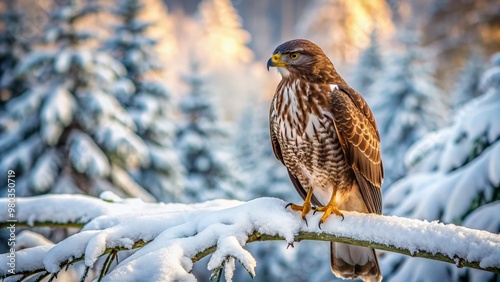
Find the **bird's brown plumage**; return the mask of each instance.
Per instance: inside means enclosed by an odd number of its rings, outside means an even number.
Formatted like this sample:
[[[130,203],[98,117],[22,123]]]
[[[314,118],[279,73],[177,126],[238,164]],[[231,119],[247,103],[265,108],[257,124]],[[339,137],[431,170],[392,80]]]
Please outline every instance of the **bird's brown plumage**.
[[[301,210],[304,218],[313,203],[321,211],[325,211],[322,221],[331,213],[342,215],[338,209],[380,214],[382,209],[381,188],[383,177],[383,167],[380,154],[380,139],[374,117],[365,100],[342,79],[330,61],[319,47],[310,41],[298,39],[286,42],[277,47],[268,63],[268,67],[278,67],[282,76],[271,105],[270,114],[271,141],[275,155],[286,167],[295,188],[305,200],[303,206],[292,205],[292,209]],[[332,245],[331,267],[336,275],[345,278],[359,277],[366,281],[378,281],[382,278],[374,250],[370,249],[336,243]]]

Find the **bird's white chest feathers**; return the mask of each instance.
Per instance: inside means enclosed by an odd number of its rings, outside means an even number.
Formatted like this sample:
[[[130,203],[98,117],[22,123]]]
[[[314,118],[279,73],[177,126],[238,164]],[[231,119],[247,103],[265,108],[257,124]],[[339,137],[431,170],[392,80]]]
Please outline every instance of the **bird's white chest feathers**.
[[[290,71],[289,71],[284,67],[278,67],[278,69],[277,67],[278,71],[283,78],[285,78],[289,76],[290,75]]]
[[[298,80],[292,83],[289,83],[275,98],[272,105],[271,117],[274,121],[273,125],[273,129],[279,139],[280,145],[286,156],[284,160],[287,165],[297,168],[294,173],[299,174],[300,181],[306,181],[303,187],[316,187],[315,192],[316,197],[322,204],[326,204],[330,198],[332,191],[330,182],[318,182],[318,179],[325,179],[326,168],[318,163],[330,157],[330,153],[326,153],[323,149],[327,144],[331,144],[332,140],[336,139],[333,117],[328,105],[323,105],[311,104],[314,99],[308,99],[307,94],[314,95],[321,90],[319,86],[312,84],[307,84],[302,87]],[[329,87],[333,91],[339,88],[336,84]],[[317,107],[314,111],[311,107]],[[306,163],[311,165],[306,167]],[[316,87],[311,90],[310,87]]]
[[[276,119],[277,131],[283,137],[289,140],[295,140],[297,144],[301,143],[303,139],[311,140],[316,139],[321,127],[324,127],[326,123],[331,123],[333,119],[331,112],[326,109],[320,109],[320,116],[317,115],[308,110],[307,97],[299,97],[296,95],[299,87],[299,81],[297,80],[284,89],[285,90],[281,93],[282,97],[278,97],[274,101],[271,117]],[[333,91],[339,88],[336,84],[332,84],[329,88]],[[307,85],[305,89],[299,89],[306,93],[310,93],[309,85]],[[304,109],[299,109],[299,99],[306,99],[301,104]],[[277,112],[285,113],[285,115],[278,115]]]

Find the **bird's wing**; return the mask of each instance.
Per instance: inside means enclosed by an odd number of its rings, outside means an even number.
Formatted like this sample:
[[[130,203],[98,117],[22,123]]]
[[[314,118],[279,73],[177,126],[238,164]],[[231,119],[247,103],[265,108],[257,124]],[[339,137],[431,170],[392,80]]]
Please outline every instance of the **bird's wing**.
[[[355,91],[347,86],[339,86],[339,88],[333,90],[332,101],[333,104],[332,111],[335,127],[341,144],[347,160],[353,169],[364,201],[369,212],[381,214],[382,208],[381,186],[383,179],[383,166],[380,153],[380,139],[375,120],[371,111],[363,98]]]
[[[273,128],[274,128],[273,123],[275,122],[272,115],[272,110],[271,108],[270,119],[270,134],[273,151],[275,155],[275,156],[287,169],[288,174],[296,190],[302,198],[303,199],[305,199],[307,193],[296,176],[292,173],[291,172],[286,165],[283,159],[281,148],[279,142],[279,141]],[[319,206],[321,205],[317,198],[313,195],[311,201],[314,205]]]
[[[270,131],[270,135],[272,146],[273,151],[275,156],[280,162],[284,164],[280,145],[274,129],[274,124],[276,123],[274,110],[272,106],[271,106],[269,114],[269,118],[270,126],[269,125]],[[276,97],[274,97],[272,102],[271,105],[273,105],[275,101]]]

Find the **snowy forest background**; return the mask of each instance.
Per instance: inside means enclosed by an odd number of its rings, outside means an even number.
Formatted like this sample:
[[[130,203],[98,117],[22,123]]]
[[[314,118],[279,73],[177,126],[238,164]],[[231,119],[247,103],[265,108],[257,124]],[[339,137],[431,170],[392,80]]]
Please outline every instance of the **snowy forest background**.
[[[268,133],[268,107],[280,75],[265,70],[265,62],[279,43],[297,37],[310,39],[323,48],[347,82],[365,97],[373,110],[380,130],[386,176],[383,189],[384,214],[453,223],[496,233],[500,232],[500,55],[500,7],[496,1],[448,1],[385,0],[367,1],[329,0],[301,1],[157,0],[89,1],[57,0],[51,1],[5,0],[0,3],[0,171],[6,176],[8,170],[16,171],[16,197],[55,193],[99,195],[105,191],[150,202],[196,203],[214,199],[250,200],[259,197],[277,197],[289,202],[300,201],[284,169],[272,153]],[[285,243],[265,242],[247,247],[258,261],[256,281],[331,281],[336,278],[330,273],[326,243],[302,242],[289,250]],[[380,259],[385,281],[498,281],[499,277],[484,271],[457,268],[453,265],[382,252]],[[76,231],[38,228],[35,231],[56,242]],[[205,263],[197,263],[194,272],[201,282],[210,276]],[[250,280],[244,269],[238,267],[234,281]],[[5,197],[8,183],[1,181],[0,196]],[[62,275],[58,280],[72,279]]]

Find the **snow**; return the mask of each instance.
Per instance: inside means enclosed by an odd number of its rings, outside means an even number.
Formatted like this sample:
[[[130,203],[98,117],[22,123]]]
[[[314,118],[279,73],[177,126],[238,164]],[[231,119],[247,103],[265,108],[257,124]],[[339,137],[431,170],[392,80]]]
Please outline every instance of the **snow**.
[[[54,64],[54,68],[57,72],[61,73],[65,73],[68,72],[71,64],[72,53],[71,50],[66,49],[62,51],[56,56]]]
[[[53,123],[57,122],[64,126],[66,126],[71,123],[73,117],[73,113],[75,105],[74,99],[70,92],[64,87],[59,87],[49,94],[49,95],[45,101],[40,113],[42,121],[46,123]],[[46,138],[48,139],[53,141],[53,142],[57,141],[57,138]]]
[[[49,58],[53,55],[52,54],[48,52],[38,51],[30,54],[17,65],[15,70],[18,75],[25,75],[33,69],[36,68],[46,62],[48,58]]]
[[[489,172],[490,163],[495,161],[500,154],[500,143],[497,143],[486,150],[487,151],[469,163],[466,169],[459,169],[450,174],[449,178],[455,178],[456,180],[451,183],[453,189],[448,196],[447,204],[443,216],[443,220],[447,222],[451,222],[459,218],[469,210],[472,203],[471,202],[481,193],[486,200],[494,199],[493,190],[488,176]]]
[[[488,176],[489,180],[494,187],[499,187],[500,185],[500,173],[499,175],[500,168],[500,158],[491,158],[489,164],[487,168],[488,172]],[[500,146],[497,146],[492,153],[493,155],[500,156]]]
[[[186,178],[184,191],[185,199],[192,202],[218,198],[237,198],[238,193],[244,188],[238,176],[239,176],[232,167],[233,161],[221,152],[228,151],[226,147],[231,148],[227,138],[229,131],[219,119],[217,113],[217,108],[213,100],[216,88],[211,89],[207,83],[207,77],[201,74],[200,66],[196,63],[192,63],[190,74],[183,77],[190,91],[178,102],[182,115],[176,129],[176,146],[182,163],[186,171]],[[225,187],[232,187],[226,190]]]
[[[31,113],[38,108],[47,94],[47,90],[46,87],[35,87],[29,90],[28,90],[18,97],[14,98],[8,102],[7,107],[10,113],[12,113],[15,118],[21,118]]]
[[[162,147],[157,145],[153,143],[148,143],[148,147],[150,154],[151,163],[153,167],[160,170],[167,171],[173,166],[177,165],[178,159],[177,153],[169,148]]]
[[[246,149],[257,153],[247,167],[228,161],[227,168],[215,173],[210,167],[227,161],[218,157],[217,147],[230,152],[228,144],[216,142],[209,143],[210,153],[195,160],[193,167],[204,172],[188,178],[193,188],[191,192],[173,178],[182,178],[171,134],[174,120],[189,121],[186,117],[164,115],[179,109],[167,106],[161,99],[171,95],[143,80],[155,76],[175,87],[172,93],[176,99],[183,91],[174,82],[183,68],[188,68],[186,61],[196,56],[207,62],[208,84],[221,99],[218,108],[230,105],[227,117],[233,119],[241,105],[270,97],[262,91],[270,81],[247,63],[253,60],[252,52],[245,45],[249,39],[234,8],[229,0],[204,0],[198,15],[199,25],[190,24],[191,16],[181,21],[176,17],[180,43],[176,51],[176,45],[156,47],[173,58],[167,75],[151,72],[153,63],[161,65],[166,57],[153,52],[153,39],[144,36],[152,31],[146,28],[149,24],[134,18],[128,25],[122,23],[110,36],[120,37],[112,47],[124,43],[137,64],[132,74],[108,55],[128,53],[117,48],[96,53],[102,39],[85,42],[87,34],[79,31],[95,24],[84,17],[82,24],[72,29],[71,16],[77,22],[87,13],[78,7],[66,8],[55,17],[45,19],[43,23],[49,30],[46,35],[52,42],[48,44],[35,44],[20,55],[24,59],[4,78],[10,80],[19,75],[28,79],[28,91],[20,97],[5,95],[0,103],[0,116],[7,116],[8,130],[0,133],[0,169],[16,169],[17,196],[34,193],[89,193],[96,195],[104,189],[150,201],[203,200],[207,198],[232,197],[247,199],[260,195],[270,195],[288,199],[297,196],[281,163],[275,160],[269,142],[266,104],[265,122],[256,126],[265,132],[262,139],[251,139],[248,124],[242,126],[241,138],[247,138]],[[394,186],[389,194],[384,192],[384,202],[392,204],[391,209],[395,214],[429,220],[440,219],[498,233],[498,205],[489,201],[498,201],[498,187],[500,183],[500,149],[498,145],[500,126],[494,100],[474,107],[466,106],[460,126],[446,128],[449,132],[435,137],[414,156],[409,178]],[[335,52],[334,61],[339,71],[343,72],[342,61],[355,59],[358,47],[367,44],[366,36],[373,26],[381,25],[381,42],[392,42],[383,48],[391,57],[395,55],[395,40],[386,40],[391,29],[390,18],[381,1],[371,5],[347,5],[348,1],[327,1],[312,4],[297,27],[305,26],[326,50]],[[119,206],[146,206],[142,202],[122,199],[111,193],[106,193],[96,203],[110,202],[113,212],[107,210],[87,224],[84,231],[100,231],[90,237],[84,250],[91,264],[103,248],[110,246],[130,247],[137,238],[152,240],[171,226],[162,223],[179,217],[178,209],[185,208],[185,216],[198,215],[190,206],[172,206],[172,210],[159,213],[155,207],[149,214],[139,209],[130,209],[138,214],[121,211]],[[280,245],[259,245],[262,257],[256,257],[261,267],[254,270],[260,275],[274,265],[273,273],[278,274],[286,269],[308,275],[313,271],[302,271],[304,267],[313,264],[311,257],[293,256]],[[204,241],[219,245],[219,252],[212,256],[212,268],[224,262],[226,276],[230,281],[236,260],[242,260],[251,270],[252,264],[243,244],[244,235],[218,234],[216,241]],[[131,262],[154,273],[165,264],[172,265],[171,280],[191,270],[193,266],[184,247],[188,242],[172,241],[172,245],[166,245],[154,256],[174,256],[153,262],[138,258]],[[409,136],[397,123],[406,122],[408,126],[425,125],[430,123],[418,115],[396,111],[396,98],[383,106],[382,119],[396,116],[392,134],[382,140],[407,146],[428,130],[417,129],[411,140],[395,139],[398,135]],[[180,141],[187,140],[192,142],[178,145],[181,150],[191,153],[197,148],[203,148],[210,137],[187,132]],[[499,86],[498,55],[495,69],[489,70],[481,81],[481,91],[491,90]],[[454,69],[447,68],[441,84],[449,86],[450,80],[461,81],[457,86],[466,95],[473,86],[462,87],[469,82],[478,83],[475,77],[469,81],[453,75]],[[233,185],[222,178],[205,180],[202,175],[221,176],[230,172],[248,177],[246,185]],[[424,259],[425,267],[418,267],[410,257],[404,264],[405,269],[416,268],[424,281],[430,271],[442,274]],[[269,53],[273,39],[263,37],[259,44],[252,44],[258,59]],[[351,16],[368,15],[376,9],[375,18],[384,18],[382,23],[368,25]],[[374,71],[363,71],[372,79],[380,81],[386,74],[382,66]],[[132,223],[142,228],[142,219],[155,226],[140,233],[129,232]],[[403,89],[404,84],[379,83],[386,93]],[[345,40],[350,33],[357,42],[354,49],[332,48],[337,43],[353,43],[352,39]],[[410,97],[401,104],[409,111],[418,106],[420,100]],[[416,81],[414,87],[433,96],[439,93]],[[357,21],[347,29],[336,28],[330,23]],[[193,130],[210,128],[209,118],[197,123]],[[183,105],[193,108],[205,102],[196,97]],[[128,137],[136,134],[144,144],[140,150]],[[383,157],[399,157],[399,151],[390,152],[383,147]],[[400,172],[388,160],[385,172]],[[254,22],[261,27],[271,22],[263,17]],[[224,184],[210,191],[207,181]],[[87,216],[82,207],[81,214],[70,214],[75,220]],[[47,201],[52,212],[61,201]],[[167,34],[176,32],[154,21]],[[123,128],[130,128],[124,139],[118,132]],[[289,264],[277,265],[281,256],[289,260]],[[74,109],[66,106],[65,100],[75,100]],[[132,82],[124,77],[138,76],[140,83]],[[238,253],[239,259],[228,257],[224,253]],[[155,8],[167,18],[163,5]],[[258,68],[264,72],[262,62],[252,61]],[[424,75],[414,71],[415,78],[421,81]],[[226,209],[227,202],[220,202],[221,207],[215,210]],[[232,234],[224,221],[221,228]],[[327,264],[327,256],[322,256],[321,264]],[[154,20],[147,11],[145,20]],[[235,189],[240,189],[245,195],[240,197]],[[58,208],[57,213],[65,214],[66,210]],[[108,129],[108,121],[117,131]],[[34,214],[30,222],[34,223],[38,214]],[[140,278],[144,271],[140,270],[135,278]],[[382,61],[394,64],[385,56]],[[273,224],[268,227],[262,229],[273,231]],[[460,56],[451,61],[460,63]],[[401,157],[394,163],[403,164]],[[166,220],[165,213],[173,213]],[[200,50],[200,55],[189,49]],[[243,85],[250,79],[252,85]],[[119,22],[124,16],[116,15]]]
[[[61,223],[76,222],[85,223],[98,216],[110,212],[113,207],[100,204],[101,201],[89,196],[71,195],[46,195],[28,198],[17,198],[18,209],[16,215],[17,220],[21,222],[27,222],[29,226],[37,222],[49,222]],[[0,218],[7,218],[7,209],[0,210]],[[7,198],[1,198],[0,205],[7,206]],[[61,202],[66,203],[61,206]]]
[[[128,262],[126,260],[115,268],[110,274],[104,277],[103,281],[140,281],[144,280],[153,281],[181,281],[185,282],[192,281],[196,281],[195,277],[188,272],[192,269],[192,262],[189,260],[185,260],[184,251],[178,244],[172,244],[152,251],[148,256],[151,259],[141,260],[136,260]],[[143,271],[132,271],[135,269],[140,269]],[[149,273],[147,276],[144,276],[145,273]]]
[[[74,59],[77,65],[83,69],[87,71],[89,71],[92,67],[92,58],[93,56],[91,52],[84,50],[74,54]]]
[[[434,165],[437,169],[437,163],[439,163],[439,156],[438,156],[445,144],[447,139],[446,137],[451,134],[451,128],[445,128],[434,132],[429,133],[418,141],[413,144],[408,150],[405,155],[405,164],[409,169],[410,171],[415,172],[421,167],[428,169],[434,169]],[[420,164],[415,170],[414,165],[420,162]]]
[[[500,85],[500,66],[497,65],[485,71],[479,82],[479,83],[478,87],[480,91],[486,92],[489,88],[498,88]]]
[[[99,196],[99,198],[103,200],[108,202],[117,203],[122,201],[122,198],[118,196],[112,192],[108,191],[104,191],[106,192],[102,192]]]
[[[69,144],[69,159],[74,168],[79,172],[94,177],[105,176],[109,175],[110,169],[110,165],[106,156],[103,151],[99,148],[89,136],[83,132],[75,130],[70,133],[68,138]]]
[[[122,76],[126,74],[126,68],[118,61],[117,61],[106,52],[98,52],[95,57],[95,61],[98,65],[105,66],[111,70],[114,74],[118,76]]]
[[[489,81],[478,91],[479,96],[462,105],[456,112],[451,125],[438,131],[427,135],[410,147],[406,155],[406,162],[410,169],[408,175],[390,187],[384,195],[384,212],[394,215],[429,220],[440,220],[447,223],[462,224],[467,227],[498,233],[500,230],[498,218],[498,189],[500,170],[499,162],[500,150],[500,124],[497,119],[500,106],[498,87],[494,81]],[[494,279],[495,274],[477,270],[460,270],[441,264],[441,270],[437,271],[435,266],[423,260],[412,260],[392,253],[380,258],[381,267],[389,270],[386,280],[399,281],[405,277],[425,277],[430,273],[436,273],[436,279],[441,280],[487,281]],[[394,265],[395,257],[400,260]],[[484,76],[493,75],[488,71]]]
[[[117,120],[122,124],[133,130],[134,128],[134,123],[132,119],[125,111],[117,100],[112,96],[98,89],[92,89],[94,91],[82,90],[76,94],[81,107],[85,114],[80,118],[85,118],[83,122],[85,126],[91,128],[96,126],[96,122],[112,118]]]
[[[146,202],[156,202],[156,198],[136,183],[128,173],[124,170],[118,166],[112,166],[111,171],[111,178],[115,186],[120,188],[124,192],[128,195],[139,198]]]
[[[68,262],[72,261],[81,257],[84,252],[89,240],[92,238],[92,235],[98,234],[98,231],[89,231],[85,232],[81,232],[69,237],[50,249],[46,254],[43,259],[43,263],[46,270],[52,273],[55,273],[61,270],[64,265],[64,262]]]
[[[99,65],[109,66],[117,76],[125,75],[128,79],[122,79],[112,85],[114,96],[126,112],[121,111],[114,113],[110,113],[111,121],[111,127],[106,124],[96,134],[99,145],[114,155],[119,155],[119,168],[114,166],[112,176],[114,180],[114,184],[121,187],[125,194],[142,198],[146,201],[155,201],[155,198],[164,201],[178,201],[183,191],[182,181],[183,175],[183,168],[173,147],[173,138],[175,134],[173,111],[170,99],[170,91],[163,85],[166,81],[162,78],[160,83],[152,79],[162,71],[163,63],[157,59],[161,56],[156,51],[164,52],[163,46],[157,46],[157,41],[151,37],[149,26],[154,29],[150,11],[148,17],[143,17],[146,8],[151,6],[151,1],[146,5],[134,0],[129,1],[122,1],[111,11],[117,21],[110,38],[104,42],[103,47],[104,52],[95,59]],[[158,7],[154,8],[153,14],[164,10],[165,6],[159,3]],[[106,54],[113,56],[116,61],[109,58]],[[122,125],[118,124],[113,120],[121,121]],[[161,14],[164,22],[166,14]]]
[[[52,149],[48,149],[38,158],[34,166],[33,165],[32,173],[29,177],[31,186],[38,192],[45,192],[49,190],[51,186],[55,183],[56,178],[59,176],[59,169],[62,162],[60,154],[56,150]]]
[[[113,90],[114,96],[124,99],[128,98],[130,95],[134,93],[136,89],[134,85],[130,80],[126,79],[120,79],[113,84]]]
[[[0,160],[0,168],[2,171],[6,171],[14,167],[20,167],[24,169],[28,169],[31,168],[33,161],[32,156],[37,153],[40,149],[41,145],[41,141],[39,137],[40,136],[32,135],[10,151],[4,155],[2,160]]]
[[[455,130],[454,134],[449,136],[452,142],[448,142],[444,148],[442,157],[440,160],[440,170],[445,171],[449,171],[463,164],[470,157],[469,154],[464,154],[463,152],[471,153],[474,149],[475,141],[485,137],[487,142],[494,142],[500,135],[500,128],[497,121],[491,118],[494,115],[498,114],[498,109],[500,105],[500,100],[497,100],[496,103],[486,105],[482,105],[482,108],[469,115],[466,120],[465,120],[457,125],[461,127],[461,130]]]
[[[9,75],[20,80],[14,92],[1,92],[0,111],[0,168],[16,170],[17,196],[45,193],[87,193],[95,196],[104,190],[114,191],[118,194],[139,197],[148,201],[156,201],[144,184],[132,179],[132,174],[143,167],[159,175],[162,185],[160,190],[181,191],[181,173],[175,173],[175,161],[167,169],[163,170],[152,168],[148,162],[150,154],[147,143],[151,142],[163,148],[163,144],[173,145],[157,134],[169,126],[159,125],[159,130],[144,127],[143,132],[138,132],[137,125],[130,113],[131,100],[139,85],[129,79],[133,76],[150,77],[145,75],[128,73],[126,68],[107,51],[98,50],[102,40],[87,42],[95,36],[83,29],[92,27],[83,25],[73,26],[82,18],[96,11],[96,7],[90,7],[69,1],[53,7],[54,11],[46,19],[39,36],[51,40],[51,44],[32,44],[27,41],[28,48],[20,55],[15,71],[10,71]],[[171,117],[154,113],[148,118],[153,123],[172,123]],[[162,90],[157,89],[150,95],[168,100]],[[167,111],[167,107],[156,99],[158,111]],[[1,185],[1,193],[6,194],[6,183]],[[150,56],[156,60],[158,56],[151,52]],[[6,79],[0,70],[0,80]],[[162,160],[165,168],[169,160]],[[153,88],[153,82],[147,86]],[[67,18],[69,12],[72,16]]]
[[[133,100],[133,105],[138,108],[131,113],[138,126],[141,131],[144,131],[151,127],[152,124],[154,124],[154,117],[160,112],[161,104],[158,103],[158,99],[151,95],[142,95],[138,96],[135,96]]]
[[[217,243],[217,250],[213,254],[207,266],[210,271],[215,269],[224,263],[228,262],[229,259],[234,258],[238,259],[253,278],[255,274],[256,261],[248,251],[243,248],[246,240],[241,240],[245,238],[242,238],[239,240],[234,236],[220,237]],[[234,260],[229,262],[230,267],[226,269],[226,280],[232,280],[232,271],[234,271]]]
[[[46,238],[42,235],[31,231],[29,230],[22,230],[16,237],[16,250],[18,251],[23,249],[36,247],[39,246],[52,246],[55,244],[54,243]]]
[[[15,269],[16,274],[27,272],[36,269],[44,269],[43,258],[52,247],[51,245],[45,245],[43,246],[39,246],[27,249],[21,250],[15,252],[15,258],[16,262]],[[10,259],[8,258],[8,254],[0,254],[0,277],[5,277],[7,272],[10,268],[8,262],[9,264]]]
[[[490,201],[494,199],[492,186],[496,186],[490,178],[497,179],[499,170],[498,165],[498,157],[500,154],[500,143],[497,142],[488,148],[480,155],[463,167],[454,170],[446,174],[441,172],[429,173],[415,173],[398,182],[396,182],[384,196],[385,210],[395,215],[412,217],[422,219],[441,219],[446,222],[455,222],[461,218],[470,208],[474,201],[480,194],[486,201]]]
[[[103,124],[96,130],[95,135],[96,141],[109,152],[113,152],[124,158],[126,167],[136,167],[143,163],[149,163],[149,158],[148,149],[143,140],[130,129],[122,126],[119,123],[110,121]]]
[[[500,105],[500,101],[498,98],[498,93],[492,91],[474,99],[462,107],[458,112],[454,120],[454,125],[429,134],[410,147],[406,156],[406,163],[414,171],[427,171],[438,170],[442,172],[450,171],[465,164],[470,158],[475,156],[471,154],[477,141],[485,142],[486,144],[493,143],[500,137],[500,125],[495,118],[498,112]],[[497,173],[492,173],[493,178],[496,178]],[[493,170],[496,165],[492,165]],[[480,154],[479,150],[476,154]]]
[[[428,133],[439,129],[444,123],[447,116],[447,108],[443,100],[445,96],[437,85],[432,69],[425,64],[426,54],[412,44],[406,45],[403,53],[397,52],[387,57],[388,67],[381,70],[377,77],[383,82],[373,84],[370,88],[370,94],[367,98],[378,125],[381,142],[382,159],[384,164],[385,170],[383,189],[385,190],[395,181],[407,174],[407,168],[404,162],[406,153],[411,145]],[[411,31],[407,36],[415,36]]]
[[[255,272],[256,262],[252,255],[244,248],[249,235],[256,231],[262,234],[277,235],[291,243],[299,232],[324,233],[366,241],[409,250],[413,253],[420,251],[443,254],[451,258],[458,256],[470,261],[478,261],[482,267],[500,267],[500,236],[488,232],[447,224],[390,216],[344,212],[345,220],[332,216],[319,228],[317,224],[321,217],[320,213],[307,216],[309,226],[302,220],[300,214],[285,208],[286,202],[275,198],[260,198],[247,202],[220,200],[188,205],[178,204],[148,204],[136,199],[121,199],[109,193],[102,196],[114,202],[109,202],[87,196],[65,195],[18,198],[18,220],[32,223],[50,221],[62,223],[73,222],[87,223],[81,232],[69,237],[52,247],[22,250],[26,262],[23,266],[25,270],[40,269],[43,258],[43,268],[53,273],[59,271],[63,263],[85,256],[85,264],[92,267],[107,248],[117,248],[132,249],[134,242],[141,240],[149,243],[121,262],[105,277],[105,281],[135,281],[143,279],[169,281],[196,281],[190,271],[193,265],[192,260],[197,254],[212,246],[218,246],[208,264],[208,269],[215,269],[224,264],[230,266],[225,269],[227,282],[232,276],[232,257],[239,261],[250,274],[259,277]],[[6,276],[6,264],[0,264],[0,276]],[[0,217],[6,218],[6,211],[1,210]],[[7,199],[0,199],[0,205],[5,205]],[[6,260],[6,254],[0,256],[0,261]]]
[[[17,121],[13,118],[6,117],[0,117],[0,125],[5,131],[3,132],[9,132],[9,134],[3,134],[0,140],[0,150],[5,151],[9,148],[15,146],[24,139],[24,134],[29,131],[38,126],[38,118],[34,116],[30,116]]]
[[[485,230],[493,233],[497,233],[500,229],[500,221],[492,221],[491,218],[496,218],[500,209],[500,201],[495,201],[497,202],[490,203],[482,206],[478,208],[467,217],[463,224],[466,227],[481,230]]]

